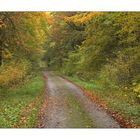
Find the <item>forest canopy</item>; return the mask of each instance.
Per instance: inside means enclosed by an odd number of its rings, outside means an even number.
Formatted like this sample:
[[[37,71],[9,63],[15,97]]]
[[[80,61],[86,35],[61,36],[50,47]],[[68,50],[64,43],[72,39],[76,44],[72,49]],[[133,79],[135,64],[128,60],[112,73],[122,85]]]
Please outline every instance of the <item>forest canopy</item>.
[[[91,81],[96,79],[96,80],[101,82],[105,86],[113,88],[119,87],[124,88],[130,87],[139,84],[140,80],[140,43],[140,29],[139,31],[140,23],[140,13],[130,12],[115,12],[117,13],[109,12],[71,12],[69,13],[54,13],[50,14],[52,18],[52,22],[49,26],[49,33],[46,47],[46,51],[45,60],[48,68],[61,71],[69,76],[76,75],[82,79]]]

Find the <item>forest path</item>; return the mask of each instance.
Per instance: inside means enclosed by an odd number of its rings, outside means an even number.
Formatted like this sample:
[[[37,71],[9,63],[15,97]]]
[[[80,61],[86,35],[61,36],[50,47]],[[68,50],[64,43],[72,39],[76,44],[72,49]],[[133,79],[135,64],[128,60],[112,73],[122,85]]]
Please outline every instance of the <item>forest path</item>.
[[[48,101],[48,105],[45,111],[46,111],[46,115],[43,120],[44,126],[46,128],[118,128],[120,127],[118,123],[109,115],[103,110],[100,108],[93,102],[84,95],[82,91],[78,87],[64,79],[52,72],[44,72],[44,75],[46,79],[47,95]]]

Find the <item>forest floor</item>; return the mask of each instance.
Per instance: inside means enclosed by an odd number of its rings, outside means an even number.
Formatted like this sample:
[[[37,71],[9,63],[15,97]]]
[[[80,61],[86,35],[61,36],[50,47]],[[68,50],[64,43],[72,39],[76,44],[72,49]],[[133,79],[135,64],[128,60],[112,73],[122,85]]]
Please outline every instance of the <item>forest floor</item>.
[[[44,82],[43,82],[41,74],[38,74],[38,75],[31,77],[33,78],[28,79],[16,87],[6,88],[0,88],[0,128],[34,128],[38,127],[38,118],[40,111],[40,109],[42,106],[44,98],[44,90],[43,92],[44,86]]]
[[[48,128],[118,128],[120,127],[117,121],[116,121],[107,113],[95,103],[88,98],[79,87],[66,80],[52,72],[44,72],[44,76],[46,83],[46,90],[47,106],[44,110],[44,115],[42,118],[42,123],[41,127]]]

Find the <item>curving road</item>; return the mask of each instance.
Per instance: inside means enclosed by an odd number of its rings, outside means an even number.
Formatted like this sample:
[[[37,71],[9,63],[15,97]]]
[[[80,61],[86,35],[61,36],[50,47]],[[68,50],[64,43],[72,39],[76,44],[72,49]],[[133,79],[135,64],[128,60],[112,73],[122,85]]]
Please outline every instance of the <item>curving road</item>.
[[[103,110],[100,108],[93,102],[84,95],[82,91],[78,87],[57,75],[52,72],[44,72],[44,76],[46,77],[47,96],[48,100],[48,105],[46,109],[46,115],[43,121],[45,129],[46,128],[118,128],[120,127],[118,123],[109,115]]]

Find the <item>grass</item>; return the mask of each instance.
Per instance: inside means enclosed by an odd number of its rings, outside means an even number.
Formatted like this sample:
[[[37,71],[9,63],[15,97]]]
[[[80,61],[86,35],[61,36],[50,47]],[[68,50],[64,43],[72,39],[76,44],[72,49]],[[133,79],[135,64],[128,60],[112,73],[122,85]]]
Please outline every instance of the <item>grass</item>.
[[[105,88],[104,90],[101,85],[93,82],[93,83],[80,80],[78,77],[66,77],[70,80],[84,88],[93,92],[93,96],[97,96],[98,97],[107,104],[108,107],[113,110],[120,113],[122,116],[131,122],[135,123],[136,125],[140,126],[140,105],[137,101],[135,95],[129,91],[123,91],[120,89],[116,90]]]
[[[32,128],[37,126],[38,120],[38,116],[40,107],[42,102],[43,92],[43,88],[44,84],[42,79],[41,76],[37,76],[33,78],[20,87],[14,88],[4,89],[0,89],[0,128],[28,128],[26,127]]]
[[[93,90],[91,89],[97,90],[101,90],[101,87],[98,85],[94,83],[83,81],[81,80],[77,77],[68,77],[67,75],[67,78],[75,82],[76,83],[77,83],[83,87],[89,90]]]
[[[88,115],[87,111],[86,113],[85,111],[78,100],[77,100],[75,96],[71,94],[67,94],[66,99],[69,107],[71,111],[70,111],[68,115],[69,121],[68,127],[71,128],[71,127],[76,128],[95,128],[96,126],[93,121],[92,121]]]

